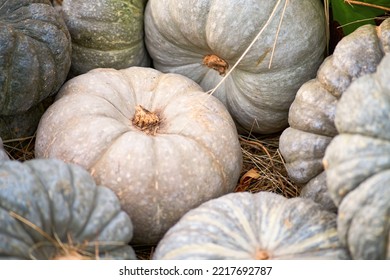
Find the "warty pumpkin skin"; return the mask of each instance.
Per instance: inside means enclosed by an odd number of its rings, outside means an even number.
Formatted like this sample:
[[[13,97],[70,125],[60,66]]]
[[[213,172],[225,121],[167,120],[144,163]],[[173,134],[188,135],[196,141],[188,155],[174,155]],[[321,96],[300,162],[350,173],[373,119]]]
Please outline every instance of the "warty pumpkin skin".
[[[299,87],[314,76],[322,60],[325,47],[325,24],[322,3],[317,0],[300,1],[290,0],[287,5],[280,31],[277,36],[278,25],[282,16],[283,0],[279,6],[274,18],[244,58],[215,92],[215,96],[223,102],[240,128],[248,131],[260,133],[271,133],[279,131],[287,127],[288,109]],[[154,67],[160,71],[178,73],[189,77],[201,85],[204,90],[211,90],[222,80],[260,31],[270,16],[277,1],[243,0],[203,1],[195,0],[176,1],[170,0],[148,0],[145,12],[145,40],[147,48],[153,60]],[[276,37],[277,41],[275,52],[272,51]],[[271,55],[273,59],[271,69],[269,66]]]
[[[0,116],[13,115],[25,112],[49,96],[54,95],[65,81],[70,67],[71,59],[71,41],[69,32],[62,18],[52,6],[49,0],[22,0],[14,1],[0,0],[0,107]]]
[[[253,193],[244,192],[228,194],[222,197],[209,201],[190,211],[179,220],[165,235],[156,248],[152,258],[157,260],[168,259],[257,259],[261,260],[268,259],[349,259],[348,253],[339,243],[336,227],[336,215],[322,209],[319,205],[308,199],[298,198],[289,199],[277,194],[266,192]]]
[[[78,75],[96,68],[111,68],[120,69],[132,66],[149,66],[150,60],[144,45],[143,18],[146,0],[134,0],[130,1],[116,0],[64,0],[61,7],[62,13],[72,38],[72,58],[71,75]]]
[[[325,175],[318,176],[324,172],[322,161],[326,148],[330,142],[338,133],[334,123],[336,108],[339,99],[352,82],[359,77],[375,72],[377,66],[385,54],[390,52],[390,19],[386,19],[379,27],[371,25],[362,26],[349,35],[343,38],[337,45],[333,54],[326,58],[319,68],[316,78],[303,84],[298,91],[294,101],[291,105],[289,113],[289,126],[281,135],[279,145],[280,151],[286,163],[286,168],[291,179],[296,183],[305,186],[312,180],[317,181],[308,185],[311,190],[304,190],[313,194],[326,188]],[[330,203],[330,208],[335,209]]]
[[[390,54],[387,54],[380,63],[376,73],[364,76],[354,81],[344,93],[337,105],[335,121],[336,127],[339,133],[327,147],[324,159],[326,169],[328,189],[331,196],[338,208],[338,230],[340,239],[349,249],[354,259],[390,259],[390,157]]]
[[[97,182],[113,189],[120,199],[122,207],[130,216],[135,227],[134,237],[131,243],[155,244],[169,228],[187,211],[205,201],[233,191],[237,183],[242,164],[242,154],[235,125],[231,117],[222,103],[215,98],[203,92],[199,85],[184,76],[173,74],[164,74],[154,69],[138,67],[131,67],[123,70],[105,69],[96,69],[74,78],[66,83],[59,93],[57,101],[46,111],[41,120],[37,132],[35,149],[37,157],[54,157],[81,165],[91,172]]]
[[[69,255],[64,255],[60,245],[66,246],[78,247],[80,256],[104,259],[135,259],[135,254],[133,250],[128,244],[131,240],[133,227],[129,216],[121,210],[119,201],[114,192],[103,186],[96,185],[91,175],[79,166],[65,163],[55,159],[34,159],[23,163],[16,161],[0,161],[0,222],[1,226],[0,237],[0,259],[61,259],[77,256],[76,251]],[[55,240],[60,241],[56,244],[52,244]]]

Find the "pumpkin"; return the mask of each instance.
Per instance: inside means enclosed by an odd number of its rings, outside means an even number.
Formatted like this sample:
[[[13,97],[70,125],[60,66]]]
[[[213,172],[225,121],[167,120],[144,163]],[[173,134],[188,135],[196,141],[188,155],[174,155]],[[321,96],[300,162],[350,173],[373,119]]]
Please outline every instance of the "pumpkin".
[[[325,47],[325,24],[323,6],[319,0],[310,0],[306,1],[292,0],[285,2],[286,8],[284,12],[282,1],[257,1],[239,0],[207,1],[187,0],[178,2],[173,0],[148,0],[145,12],[145,42],[155,68],[163,72],[179,73],[188,77],[200,84],[205,91],[212,90],[224,79],[223,83],[214,91],[214,95],[222,101],[229,111],[241,132],[271,133],[280,131],[287,127],[288,110],[299,87],[314,76],[322,60]],[[233,69],[240,57],[264,27],[264,31],[237,66]],[[278,25],[282,19],[282,25],[278,33]],[[275,12],[272,18],[274,8]]]
[[[375,72],[377,66],[385,54],[390,52],[390,19],[386,19],[379,27],[371,25],[364,25],[342,39],[337,45],[333,54],[326,58],[319,69],[316,78],[303,84],[298,91],[294,101],[291,105],[289,113],[289,127],[280,135],[279,149],[285,161],[285,165],[290,178],[296,183],[303,186],[307,185],[312,179],[317,183],[310,183],[310,190],[304,191],[314,194],[327,188],[325,179],[327,175],[320,175],[324,172],[322,161],[326,148],[334,137],[338,133],[334,123],[336,106],[340,97],[349,86],[352,81],[361,76]],[[329,197],[325,200],[329,202]],[[335,208],[330,204],[330,208]]]
[[[99,67],[120,69],[132,66],[147,66],[151,63],[144,45],[143,21],[143,17],[146,0],[125,1],[109,0],[63,0],[61,6],[61,11],[72,38],[72,58],[71,75],[78,75]]]
[[[354,259],[390,259],[390,168],[390,80],[390,54],[387,54],[378,66],[376,73],[364,76],[354,81],[344,93],[337,105],[335,120],[336,127],[339,133],[327,147],[324,159],[326,169],[328,189],[331,196],[338,208],[338,230],[340,239],[349,249]]]
[[[80,259],[92,257],[115,259],[135,259],[134,251],[128,244],[132,236],[132,224],[128,215],[121,210],[119,201],[115,194],[106,187],[97,185],[87,171],[76,165],[68,164],[55,159],[35,159],[21,163],[17,161],[0,161],[0,222],[1,226],[0,237],[0,259]]]
[[[0,98],[0,116],[14,115],[25,112],[42,101],[49,96],[57,92],[66,79],[71,64],[71,41],[69,33],[63,20],[53,7],[48,0],[26,0],[12,1],[0,0]]]
[[[7,160],[9,159],[9,157],[7,153],[4,148],[3,141],[0,137],[0,161]]]
[[[173,74],[164,74],[152,68],[132,67],[123,70],[107,69],[96,69],[72,79],[66,83],[59,93],[53,105],[47,109],[40,122],[37,131],[35,149],[37,158],[59,158],[65,161],[78,164],[89,170],[97,182],[110,188],[118,195],[123,209],[130,215],[135,228],[132,244],[155,244],[169,228],[187,211],[205,201],[233,191],[237,183],[242,164],[242,154],[235,125],[227,110],[219,100],[203,92],[199,85],[184,76]]]
[[[18,113],[14,115],[10,115],[0,116],[0,135],[4,140],[17,139],[33,136],[37,128],[39,121],[47,107],[53,102],[53,98],[49,97],[26,111],[27,112]]]
[[[288,199],[280,195],[268,192],[250,193],[246,192],[233,193],[208,201],[184,215],[164,236],[157,246],[152,258],[157,260],[168,259],[257,259],[261,260],[270,259],[345,259],[349,258],[347,251],[339,243],[336,227],[336,214],[324,210],[317,204],[310,200],[297,197]]]

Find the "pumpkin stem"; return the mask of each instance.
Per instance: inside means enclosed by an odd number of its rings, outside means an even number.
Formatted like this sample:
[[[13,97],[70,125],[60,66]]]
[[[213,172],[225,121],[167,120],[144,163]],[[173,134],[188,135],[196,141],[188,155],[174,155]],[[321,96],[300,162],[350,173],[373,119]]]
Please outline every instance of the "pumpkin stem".
[[[203,64],[210,68],[211,68],[219,72],[220,75],[223,76],[225,75],[227,70],[229,67],[229,66],[228,62],[214,54],[210,54],[203,57]]]
[[[135,109],[135,113],[132,122],[135,126],[146,133],[151,135],[155,135],[156,134],[159,127],[160,121],[160,119],[156,113],[151,112],[140,105],[137,105]]]
[[[268,260],[270,257],[267,251],[261,250],[257,250],[256,252],[255,259],[258,260]]]

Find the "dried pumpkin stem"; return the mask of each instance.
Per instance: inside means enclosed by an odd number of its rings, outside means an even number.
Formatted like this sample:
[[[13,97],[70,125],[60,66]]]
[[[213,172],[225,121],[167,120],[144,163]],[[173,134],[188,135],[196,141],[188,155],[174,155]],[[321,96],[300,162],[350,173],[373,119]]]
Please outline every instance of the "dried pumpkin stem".
[[[229,66],[228,62],[214,54],[209,54],[203,57],[203,64],[210,68],[215,70],[222,76],[224,76]]]
[[[268,260],[270,257],[267,251],[262,250],[258,250],[256,253],[256,257],[255,255],[256,260]]]
[[[135,113],[132,122],[135,126],[146,133],[151,135],[155,135],[156,134],[160,124],[160,119],[156,113],[152,112],[151,112],[140,105],[137,105],[135,109]]]

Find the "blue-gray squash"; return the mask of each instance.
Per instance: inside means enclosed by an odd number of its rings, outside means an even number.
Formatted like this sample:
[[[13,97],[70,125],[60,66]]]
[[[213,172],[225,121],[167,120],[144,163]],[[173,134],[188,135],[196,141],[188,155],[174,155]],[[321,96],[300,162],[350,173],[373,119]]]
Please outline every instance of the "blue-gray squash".
[[[35,159],[29,161],[21,162],[8,160],[0,162],[0,259],[114,259],[135,259],[134,251],[128,244],[132,239],[133,228],[130,218],[121,208],[117,196],[107,187],[96,185],[91,175],[79,166],[52,159]]]
[[[390,122],[390,54],[387,54],[380,63],[375,73],[364,76],[354,81],[344,93],[337,105],[335,124],[339,133],[331,142],[325,152],[324,160],[328,189],[331,197],[338,208],[338,230],[341,242],[348,247],[353,259],[390,259]]]
[[[248,132],[269,133],[280,131],[287,127],[288,110],[299,87],[305,82],[313,77],[322,61],[326,44],[324,10],[320,0],[299,0],[279,1],[274,17],[270,16],[278,1],[270,0],[222,0],[218,1],[202,0],[148,0],[145,12],[145,40],[147,48],[153,60],[154,67],[160,71],[178,73],[189,77],[201,85],[205,91],[211,90],[232,70],[227,78],[214,93],[226,106],[239,128]],[[264,26],[264,31],[256,42],[235,69],[231,69]],[[266,27],[267,19],[272,18]],[[282,9],[286,3],[285,14]],[[282,23],[279,31],[279,27],[282,18]]]
[[[130,215],[135,228],[132,243],[155,244],[162,236],[184,213],[205,201],[235,190],[241,170],[242,162],[242,154],[236,127],[229,113],[219,100],[205,93],[197,83],[179,74],[163,73],[151,68],[132,67],[119,70],[104,68],[95,69],[72,79],[65,84],[57,96],[57,100],[48,108],[39,123],[35,145],[36,157],[47,158],[58,158],[81,165],[91,173],[98,183],[113,189],[120,199],[122,207]]]
[[[316,203],[309,199],[304,199],[299,197],[288,199],[280,195],[268,192],[250,193],[246,192],[232,193],[207,202],[190,211],[179,220],[165,235],[156,248],[152,258],[158,260],[169,259],[173,260],[214,259],[224,260],[241,259],[256,259],[260,260],[271,259],[349,259],[348,251],[339,242],[336,226],[336,215],[323,209]]]

